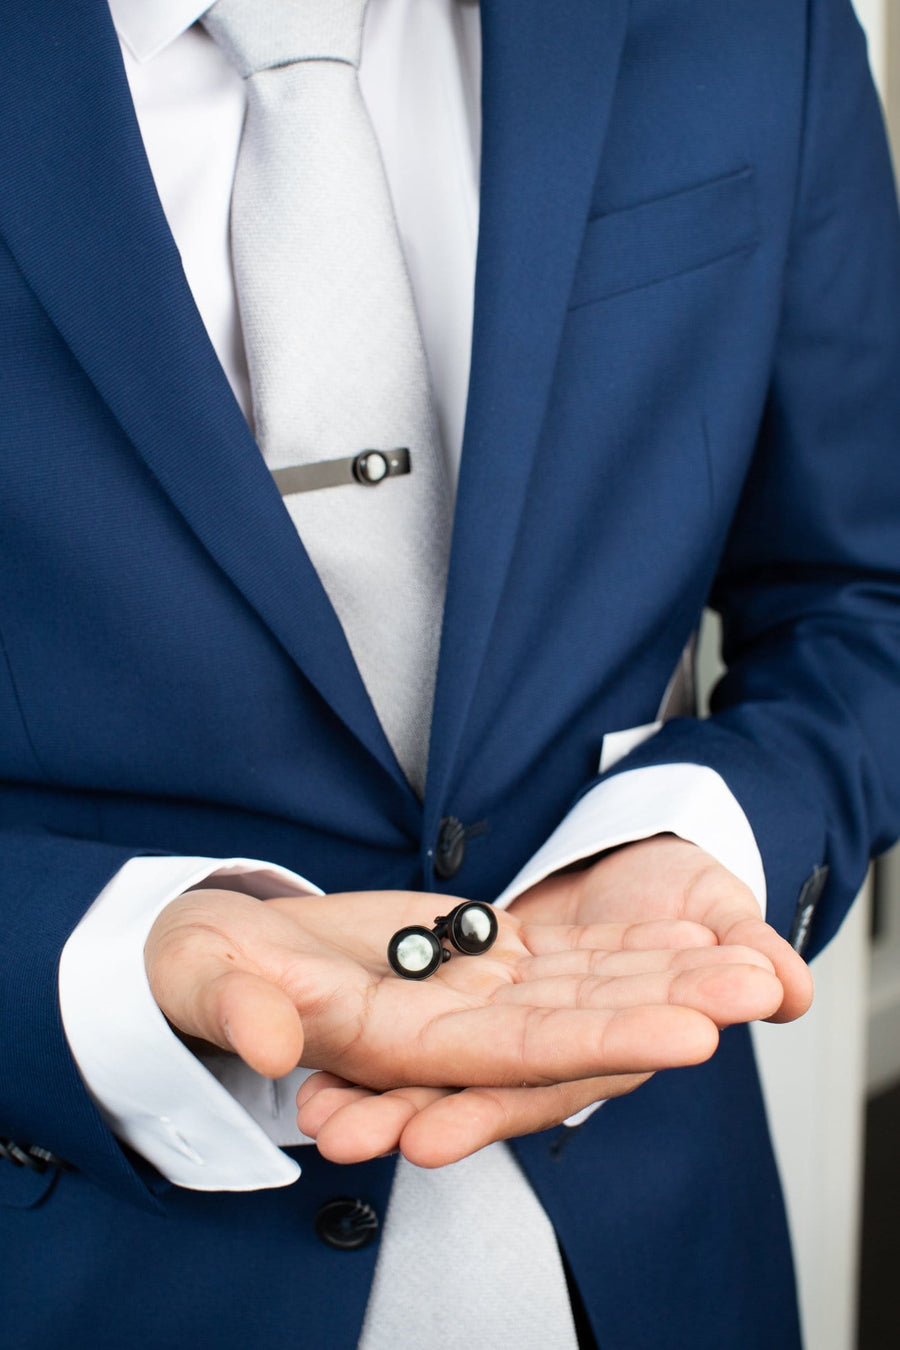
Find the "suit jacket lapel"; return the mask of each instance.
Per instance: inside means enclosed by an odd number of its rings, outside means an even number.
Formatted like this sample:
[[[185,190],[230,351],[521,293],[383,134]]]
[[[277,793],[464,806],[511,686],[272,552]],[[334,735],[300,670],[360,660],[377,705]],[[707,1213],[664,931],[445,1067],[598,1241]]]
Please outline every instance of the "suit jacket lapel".
[[[221,369],[194,304],[147,164],[107,6],[102,0],[33,0],[10,9],[3,20],[0,56],[0,230],[39,300],[163,489],[196,534],[326,700],[399,783],[406,784],[364,689],[336,616],[291,523]]]
[[[290,522],[228,386],[195,308],[147,165],[107,7],[101,0],[33,0],[4,16],[0,61],[0,230],[35,293],[156,478],[183,517],[325,699],[400,784],[405,782],[371,706],[332,608]],[[621,53],[628,0],[558,0],[551,10],[539,0],[481,0],[484,50],[482,192],[470,393],[432,738],[428,799],[439,813],[508,569],[538,437]]]
[[[588,211],[625,34],[628,0],[502,0],[482,0],[483,66],[483,132],[480,227],[470,388],[432,737],[425,829],[432,832],[446,800],[453,760],[484,657],[513,550],[533,459],[545,412],[570,289]]]

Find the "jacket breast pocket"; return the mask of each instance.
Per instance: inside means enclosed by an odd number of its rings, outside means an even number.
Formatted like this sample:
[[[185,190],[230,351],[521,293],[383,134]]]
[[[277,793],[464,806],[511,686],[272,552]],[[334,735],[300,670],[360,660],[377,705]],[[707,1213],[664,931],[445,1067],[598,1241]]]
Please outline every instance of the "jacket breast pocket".
[[[573,309],[686,273],[755,247],[759,234],[753,167],[746,168],[684,190],[589,220],[575,278],[570,305]]]

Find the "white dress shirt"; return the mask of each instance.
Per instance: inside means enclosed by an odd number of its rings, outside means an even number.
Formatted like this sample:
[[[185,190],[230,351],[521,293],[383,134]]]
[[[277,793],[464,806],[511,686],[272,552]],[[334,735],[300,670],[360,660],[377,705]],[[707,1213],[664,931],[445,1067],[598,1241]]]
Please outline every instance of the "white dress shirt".
[[[295,1091],[308,1072],[302,1068],[272,1084],[231,1056],[213,1054],[201,1061],[172,1033],[150,993],[143,961],[143,944],[156,917],[175,896],[204,880],[265,899],[276,894],[317,893],[314,883],[259,860],[149,857],[130,860],[99,895],[66,944],[60,965],[60,999],[66,1034],[84,1080],[113,1130],[174,1183],[197,1190],[244,1190],[289,1184],[301,1170],[277,1145],[309,1142],[296,1128]],[[480,128],[480,26],[474,0],[369,0],[359,78],[381,148],[418,311],[448,460],[457,478],[467,391],[477,237]],[[228,228],[230,194],[245,108],[244,83],[195,21],[207,6],[200,0],[110,0],[134,103],[157,190],[206,330],[245,415],[250,415],[249,386],[229,257]],[[497,900],[502,906],[559,868],[614,846],[664,832],[675,833],[707,850],[749,886],[765,910],[765,880],[758,848],[744,813],[719,775],[703,766],[676,764],[625,772],[587,793]],[[599,768],[605,770],[659,728],[656,723],[607,735]]]

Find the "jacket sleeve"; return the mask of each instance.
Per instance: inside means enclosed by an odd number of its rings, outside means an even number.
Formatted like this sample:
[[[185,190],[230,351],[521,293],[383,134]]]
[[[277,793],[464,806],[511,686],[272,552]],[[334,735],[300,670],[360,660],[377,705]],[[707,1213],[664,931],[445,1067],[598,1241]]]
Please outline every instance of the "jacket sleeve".
[[[294,872],[257,860],[162,855],[134,858],[111,879],[67,941],[60,961],[59,998],[66,1037],[81,1074],[112,1132],[174,1184],[200,1191],[251,1190],[291,1184],[301,1171],[275,1144],[311,1144],[297,1129],[294,1098],[308,1071],[297,1069],[274,1082],[253,1071],[235,1056],[214,1050],[192,1052],[175,1033],[154,1000],[144,961],[145,942],[157,917],[173,899],[198,886],[235,889],[262,902],[275,896],[322,893]]]
[[[9,829],[0,831],[0,1027],[0,1135],[22,1146],[37,1146],[50,1150],[120,1197],[152,1210],[160,1205],[153,1192],[157,1181],[124,1150],[102,1119],[71,1056],[62,1025],[58,997],[58,968],[61,950],[87,908],[134,850],[40,831]],[[7,1184],[26,1186],[27,1176],[8,1167],[2,1172]],[[34,913],[41,914],[41,923],[34,924]]]
[[[650,764],[683,762],[708,765],[721,775],[748,816],[766,868],[769,920],[787,936],[818,897],[807,954],[813,954],[834,934],[863,879],[869,857],[889,846],[900,829],[900,230],[888,149],[862,36],[848,0],[811,0],[804,133],[789,254],[784,272],[782,310],[768,399],[754,457],[709,601],[722,617],[726,674],[716,689],[707,721],[675,720],[615,767],[614,774]]]

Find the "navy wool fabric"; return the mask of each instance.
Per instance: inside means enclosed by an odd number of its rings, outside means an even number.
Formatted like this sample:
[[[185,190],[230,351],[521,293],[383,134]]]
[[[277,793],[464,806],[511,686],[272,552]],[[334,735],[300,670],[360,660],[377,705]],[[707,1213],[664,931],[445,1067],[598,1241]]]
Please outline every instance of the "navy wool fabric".
[[[418,887],[491,900],[594,780],[603,734],[651,721],[680,652],[709,601],[722,613],[728,668],[709,721],[677,720],[617,768],[686,761],[717,768],[747,812],[765,862],[772,922],[787,933],[805,880],[824,863],[830,878],[812,925],[812,953],[836,931],[875,850],[890,842],[900,823],[900,455],[900,234],[883,130],[850,0],[679,0],[484,0],[483,176],[471,385],[425,801],[416,801],[390,752],[340,630],[205,336],[151,180],[105,3],[33,1],[0,14],[0,860],[0,1135],[56,1150],[76,1170],[40,1178],[0,1161],[0,1339],[20,1350],[50,1350],[69,1342],[173,1350],[211,1339],[224,1350],[255,1344],[354,1345],[377,1247],[338,1253],[317,1239],[312,1218],[323,1198],[357,1194],[383,1211],[392,1164],[336,1169],[309,1153],[296,1187],[249,1196],[178,1192],[116,1143],[81,1084],[62,1035],[55,988],[59,950],[96,893],[129,856],[154,851],[256,856],[297,868],[327,889]],[[521,1142],[518,1155],[553,1221],[603,1350],[796,1350],[799,1337],[783,1209],[747,1034],[731,1030],[710,1065],[660,1076],[571,1132],[556,1130]],[[452,882],[436,880],[431,861],[442,816],[480,825]]]

